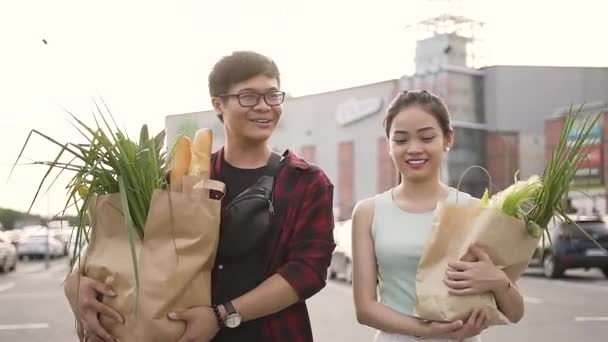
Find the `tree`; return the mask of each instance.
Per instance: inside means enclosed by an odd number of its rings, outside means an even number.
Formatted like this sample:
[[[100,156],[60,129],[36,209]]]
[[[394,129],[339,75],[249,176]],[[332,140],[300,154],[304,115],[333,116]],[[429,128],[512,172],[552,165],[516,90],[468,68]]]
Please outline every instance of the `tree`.
[[[19,228],[16,227],[25,224],[41,224],[42,219],[41,219],[40,215],[29,215],[26,213],[17,211],[10,209],[4,208],[0,208],[0,222],[5,229],[10,229]]]

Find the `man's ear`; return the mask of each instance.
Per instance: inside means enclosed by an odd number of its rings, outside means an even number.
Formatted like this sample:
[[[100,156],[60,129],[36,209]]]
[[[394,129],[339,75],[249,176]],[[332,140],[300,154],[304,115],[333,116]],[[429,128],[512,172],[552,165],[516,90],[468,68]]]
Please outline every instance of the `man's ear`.
[[[211,100],[213,108],[216,113],[221,114],[223,111],[224,104],[221,98],[217,97],[212,97]]]
[[[217,117],[223,124],[224,120],[223,115],[224,109],[224,103],[222,99],[218,97],[212,97],[211,102]]]

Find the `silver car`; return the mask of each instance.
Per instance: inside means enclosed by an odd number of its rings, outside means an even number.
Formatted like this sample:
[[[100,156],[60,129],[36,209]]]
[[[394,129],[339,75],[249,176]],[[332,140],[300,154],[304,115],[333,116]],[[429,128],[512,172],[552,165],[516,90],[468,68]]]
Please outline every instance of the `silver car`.
[[[22,235],[19,242],[18,254],[19,258],[29,257],[36,258],[42,258],[46,256],[47,250],[50,258],[60,257],[64,255],[64,245],[60,238],[51,230],[44,228],[42,229]]]
[[[9,236],[2,231],[0,231],[0,273],[14,271],[17,265],[17,251],[15,246]]]

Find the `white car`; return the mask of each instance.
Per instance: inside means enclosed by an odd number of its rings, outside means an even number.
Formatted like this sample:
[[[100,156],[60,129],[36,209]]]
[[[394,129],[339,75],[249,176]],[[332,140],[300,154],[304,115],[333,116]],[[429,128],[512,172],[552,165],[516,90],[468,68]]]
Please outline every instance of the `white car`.
[[[64,244],[65,251],[65,255],[67,255],[69,251],[68,252],[70,240],[75,233],[75,227],[70,225],[68,221],[64,220],[58,220],[56,221],[50,221],[47,226],[50,230],[55,232],[56,234]]]
[[[336,245],[328,271],[328,275],[330,279],[338,278],[343,279],[348,283],[352,283],[352,220],[347,220],[336,224],[334,231],[334,238]]]
[[[18,254],[19,258],[29,257],[34,258],[44,258],[48,250],[49,257],[53,258],[63,256],[65,249],[63,242],[60,239],[53,231],[43,228],[42,229],[27,233],[21,236],[19,243]]]
[[[68,226],[65,226],[61,227],[55,227],[49,228],[49,229],[63,245],[63,256],[68,255],[69,251],[69,248],[70,240],[74,234],[72,234],[74,227]]]
[[[9,231],[5,231],[5,233],[8,233],[13,241],[15,241],[19,242],[21,238],[27,235],[38,232],[42,231],[47,228],[41,225],[29,225],[28,226],[18,227],[14,228],[14,229]]]
[[[0,273],[14,271],[17,265],[17,251],[15,246],[9,236],[2,231],[0,231]]]

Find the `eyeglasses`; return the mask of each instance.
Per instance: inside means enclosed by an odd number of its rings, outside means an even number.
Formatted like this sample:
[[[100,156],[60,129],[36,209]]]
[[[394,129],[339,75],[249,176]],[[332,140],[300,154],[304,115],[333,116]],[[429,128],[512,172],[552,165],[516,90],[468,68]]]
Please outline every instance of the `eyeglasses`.
[[[254,93],[250,92],[246,93],[232,94],[222,94],[217,97],[236,97],[239,103],[243,107],[254,107],[258,105],[260,101],[260,98],[264,98],[265,103],[270,106],[277,106],[283,103],[285,96],[285,92],[279,91],[271,91],[264,94]]]

